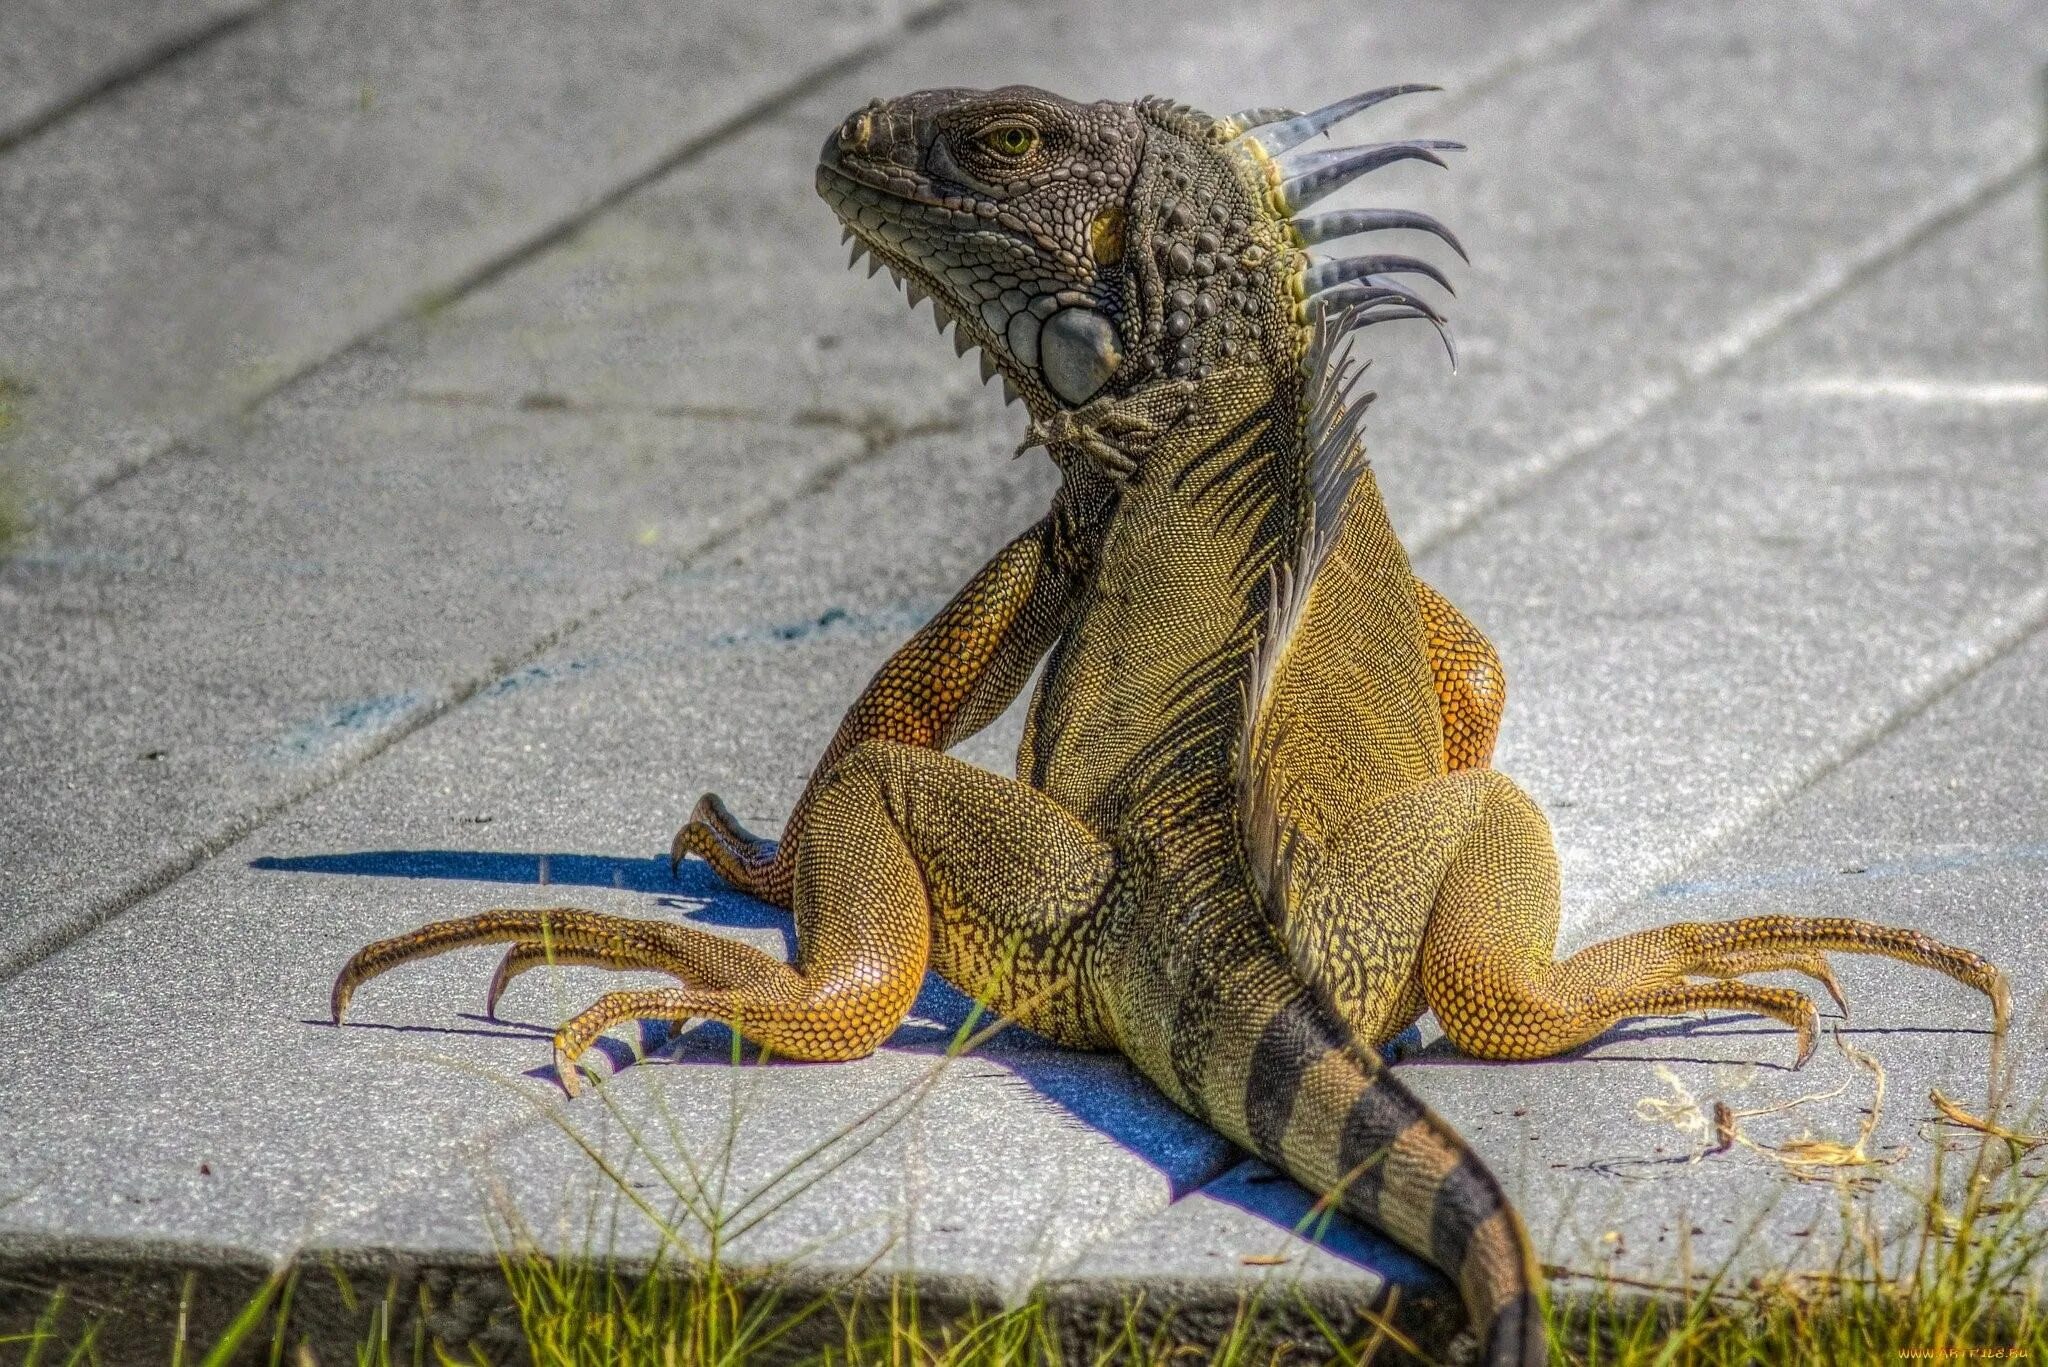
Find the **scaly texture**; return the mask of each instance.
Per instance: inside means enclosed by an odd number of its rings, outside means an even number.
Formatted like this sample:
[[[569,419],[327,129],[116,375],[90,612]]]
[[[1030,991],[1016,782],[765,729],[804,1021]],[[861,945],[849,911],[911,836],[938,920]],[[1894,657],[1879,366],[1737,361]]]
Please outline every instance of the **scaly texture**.
[[[1388,87],[1305,114],[1265,107],[1218,120],[1161,100],[1083,104],[1015,87],[922,92],[857,110],[824,144],[817,183],[864,257],[891,275],[1030,409],[1026,447],[1045,445],[1065,476],[1049,517],[1005,549],[883,667],[847,714],[777,844],[751,837],[709,796],[674,841],[742,888],[794,908],[798,951],[791,965],[701,930],[562,909],[489,912],[366,946],[335,983],[336,1020],[359,984],[403,962],[471,943],[508,943],[490,998],[546,961],[662,970],[680,986],[607,995],[557,1033],[557,1068],[573,1092],[577,1057],[605,1027],[636,1017],[718,1019],[783,1055],[852,1059],[875,1049],[904,1018],[927,966],[1055,1041],[1122,1050],[1175,1102],[1445,1270],[1459,1287],[1491,1365],[1543,1362],[1538,1266],[1515,1212],[1484,1163],[1381,1065],[1377,1048],[1430,1008],[1459,1047],[1484,1058],[1532,1058],[1581,1044],[1623,1017],[1719,1007],[1761,1011],[1794,1025],[1810,1048],[1814,1008],[1800,993],[1745,984],[1743,975],[1792,968],[1833,987],[1826,951],[1877,952],[1934,968],[1992,994],[2002,1027],[2005,987],[1989,963],[1924,936],[1853,921],[1771,917],[1626,935],[1556,963],[1557,861],[1542,814],[1488,762],[1504,696],[1498,662],[1482,634],[1411,573],[1359,440],[1367,403],[1346,339],[1380,321],[1444,321],[1412,279],[1445,282],[1434,265],[1400,254],[1311,259],[1307,248],[1365,232],[1421,231],[1463,250],[1436,220],[1404,210],[1303,211],[1359,175],[1401,159],[1437,163],[1454,144],[1419,140],[1337,149],[1313,141],[1336,122],[1417,87]],[[941,753],[999,713],[1043,659],[1013,781]]]

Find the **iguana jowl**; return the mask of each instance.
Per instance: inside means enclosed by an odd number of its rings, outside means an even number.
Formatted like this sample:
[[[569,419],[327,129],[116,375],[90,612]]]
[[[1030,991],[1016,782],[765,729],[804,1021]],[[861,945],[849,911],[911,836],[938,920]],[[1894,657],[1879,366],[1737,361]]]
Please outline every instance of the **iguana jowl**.
[[[1326,193],[1375,167],[1448,147],[1420,140],[1335,149],[1311,141],[1327,127],[1411,86],[1371,92],[1306,115],[1267,109],[1216,120],[1161,101],[1079,103],[1019,87],[922,92],[860,109],[825,144],[818,187],[857,240],[1019,391],[1066,478],[1049,517],[1004,550],[880,671],[843,722],[777,847],[751,838],[709,797],[675,840],[741,887],[794,907],[799,951],[793,965],[696,928],[561,909],[489,912],[366,946],[336,980],[335,1019],[360,983],[406,960],[481,941],[512,942],[490,992],[542,961],[666,970],[681,986],[609,994],[557,1034],[557,1066],[573,1091],[575,1060],[600,1031],[626,1018],[718,1018],[782,1056],[849,1059],[876,1049],[905,1017],[927,966],[1058,1042],[1121,1049],[1175,1102],[1450,1273],[1495,1364],[1543,1361],[1535,1260],[1503,1190],[1466,1144],[1381,1067],[1375,1049],[1430,1008],[1458,1047],[1481,1058],[1531,1058],[1576,1046],[1623,1018],[1717,1007],[1759,1011],[1793,1024],[1810,1050],[1816,1013],[1802,994],[1740,980],[1776,968],[1828,977],[1826,950],[1877,952],[1935,968],[1991,994],[2002,1026],[2005,986],[1988,962],[1916,933],[1847,920],[1775,917],[1671,926],[1598,944],[1557,963],[1558,873],[1547,823],[1523,792],[1483,765],[1499,710],[1498,672],[1483,638],[1413,577],[1364,459],[1347,333],[1393,317],[1440,319],[1399,277],[1437,272],[1404,255],[1310,259],[1307,246],[1389,227],[1447,233],[1425,216],[1391,211],[1303,212]],[[1045,655],[1014,781],[940,753],[999,713]]]

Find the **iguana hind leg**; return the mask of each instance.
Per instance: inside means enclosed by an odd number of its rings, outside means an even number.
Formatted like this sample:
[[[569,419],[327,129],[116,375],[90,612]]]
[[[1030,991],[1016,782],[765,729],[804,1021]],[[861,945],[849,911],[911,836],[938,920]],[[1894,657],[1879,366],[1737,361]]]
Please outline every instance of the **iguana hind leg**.
[[[1801,1061],[1808,1054],[1817,1022],[1810,1000],[1791,990],[1761,987],[1739,981],[1743,974],[1790,970],[1814,976],[1842,1000],[1822,955],[1835,951],[1874,954],[1931,969],[1985,993],[1994,1006],[1994,1027],[2002,1032],[2008,1012],[2007,988],[1998,969],[1979,956],[1917,931],[1846,918],[1771,915],[1716,922],[1680,922],[1622,936],[1584,948],[1531,981],[1540,1004],[1524,1013],[1523,1028],[1532,1031],[1531,1047],[1548,1032],[1542,1054],[1580,1044],[1627,1016],[1676,1014],[1699,1009],[1750,1009],[1788,1021],[1802,1034]],[[1536,1056],[1511,1043],[1507,1058]],[[1715,981],[1686,982],[1702,976]]]
[[[1548,825],[1532,802],[1510,780],[1490,770],[1447,775],[1422,787],[1404,818],[1422,842],[1408,885],[1434,889],[1419,962],[1424,996],[1453,1043],[1470,1055],[1499,1059],[1545,1058],[1586,1043],[1623,1019],[1720,1008],[1756,1012],[1782,1020],[1800,1033],[1802,1061],[1810,1049],[1818,1021],[1811,1001],[1798,992],[1739,981],[1740,974],[1793,968],[1830,981],[1823,955],[1835,952],[1873,953],[1936,970],[1991,997],[1995,1028],[2003,1030],[2009,1009],[2005,979],[1987,960],[1916,931],[1844,918],[1761,916],[1718,922],[1684,922],[1617,937],[1554,961],[1559,909],[1557,861]],[[1455,836],[1440,858],[1445,833]]]
[[[599,915],[571,908],[491,912],[436,924],[365,947],[344,967],[332,994],[336,1021],[359,985],[405,962],[480,943],[512,943],[493,988],[553,953],[559,962],[667,971],[684,985],[610,993],[557,1031],[555,1056],[566,1087],[575,1088],[574,1062],[605,1029],[628,1019],[717,1019],[777,1055],[806,1060],[848,1060],[871,1053],[907,1016],[930,961],[964,990],[984,995],[994,1009],[1064,1042],[1100,1045],[1108,1036],[1075,979],[1088,945],[1089,913],[1107,883],[1112,861],[1106,849],[1049,799],[1027,787],[927,750],[871,741],[856,747],[816,786],[811,818],[794,861],[797,955],[793,965],[698,927]]]

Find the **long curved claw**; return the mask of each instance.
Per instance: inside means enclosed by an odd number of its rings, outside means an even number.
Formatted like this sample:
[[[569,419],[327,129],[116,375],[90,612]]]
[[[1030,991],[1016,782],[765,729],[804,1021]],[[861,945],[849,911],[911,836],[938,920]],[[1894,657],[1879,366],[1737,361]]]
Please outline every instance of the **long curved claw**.
[[[698,852],[697,842],[691,838],[693,828],[701,829],[704,835],[723,842],[734,834],[737,824],[716,794],[707,792],[698,799],[684,825],[679,828],[671,844],[671,876],[676,878],[683,860],[691,852]]]
[[[751,855],[760,856],[770,852],[774,843],[752,833],[735,817],[715,792],[706,792],[699,800],[692,812],[692,819],[700,821],[713,828],[724,839]]]
[[[568,1055],[560,1033],[558,1032],[553,1049],[553,1066],[559,1083],[568,1097],[574,1099],[581,1095],[581,1073],[575,1058]]]
[[[685,988],[623,990],[608,993],[560,1027],[553,1038],[554,1068],[566,1092],[573,1098],[581,1091],[578,1062],[603,1032],[624,1021],[640,1019],[686,1021],[712,1010],[717,999],[712,995]]]
[[[679,829],[671,844],[671,877],[677,876],[684,857],[694,853],[711,865],[720,878],[738,890],[760,896],[764,890],[763,881],[774,864],[779,847],[776,842],[759,837],[746,830],[713,792],[701,796],[684,826]]]
[[[1814,964],[1808,971],[1809,975],[1821,983],[1845,1021],[1850,1017],[1850,1007],[1825,955],[1816,955]]]
[[[504,923],[506,917],[502,913],[488,912],[476,916],[432,923],[410,932],[374,941],[354,953],[337,975],[330,994],[331,1022],[339,1025],[357,987],[402,964],[477,943],[487,943],[515,937],[515,927]],[[516,930],[524,930],[524,917]]]
[[[500,960],[487,987],[486,1000],[486,1017],[497,1020],[497,1006],[504,992],[513,979],[532,968],[547,962],[550,952],[548,942],[534,940],[515,943]]]
[[[1801,1009],[1793,1023],[1798,1037],[1799,1047],[1793,1066],[1795,1070],[1802,1069],[1811,1058],[1817,1045],[1818,1033],[1818,1012],[1811,1000],[1800,996]]]

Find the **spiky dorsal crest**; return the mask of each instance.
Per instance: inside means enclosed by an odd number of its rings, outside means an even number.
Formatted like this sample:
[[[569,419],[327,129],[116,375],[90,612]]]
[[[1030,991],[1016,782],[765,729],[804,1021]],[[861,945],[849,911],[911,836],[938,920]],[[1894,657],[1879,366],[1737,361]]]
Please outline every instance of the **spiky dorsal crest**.
[[[1304,853],[1278,756],[1287,741],[1288,711],[1273,705],[1320,573],[1340,541],[1347,501],[1368,463],[1360,429],[1373,395],[1361,386],[1367,364],[1354,356],[1349,339],[1360,329],[1386,320],[1421,319],[1436,327],[1456,369],[1456,354],[1440,313],[1428,300],[1392,277],[1421,274],[1449,291],[1449,283],[1435,267],[1413,257],[1380,254],[1311,261],[1306,248],[1365,233],[1399,229],[1432,233],[1464,259],[1465,249],[1447,227],[1424,213],[1386,209],[1347,209],[1309,214],[1308,207],[1365,173],[1407,159],[1444,166],[1439,152],[1462,148],[1458,143],[1423,138],[1337,149],[1307,145],[1334,125],[1393,97],[1438,89],[1427,85],[1398,85],[1368,91],[1306,113],[1263,106],[1208,123],[1204,131],[1240,169],[1268,220],[1280,225],[1282,242],[1294,248],[1288,286],[1293,294],[1303,386],[1299,412],[1307,498],[1293,552],[1270,570],[1267,622],[1251,660],[1238,765],[1240,825],[1253,880],[1275,922],[1285,923],[1296,864]]]
[[[1342,121],[1397,96],[1437,90],[1433,85],[1405,84],[1368,91],[1303,114],[1276,108],[1255,108],[1210,123],[1209,132],[1249,181],[1267,218],[1284,226],[1284,239],[1296,249],[1295,266],[1289,285],[1295,301],[1295,323],[1307,331],[1321,318],[1342,310],[1354,329],[1403,319],[1422,319],[1437,329],[1456,370],[1456,353],[1440,313],[1427,299],[1393,277],[1423,275],[1450,293],[1450,282],[1436,267],[1414,257],[1388,254],[1363,255],[1311,261],[1305,249],[1360,234],[1392,230],[1432,233],[1466,260],[1465,247],[1434,217],[1416,211],[1367,208],[1308,213],[1309,206],[1364,174],[1402,160],[1419,160],[1443,167],[1442,151],[1462,149],[1462,144],[1432,138],[1335,148],[1304,145]]]
[[[1238,111],[1218,121],[1220,130],[1226,138],[1234,140],[1250,130],[1283,121],[1302,117],[1302,112],[1291,108],[1274,106],[1258,106]]]
[[[1270,572],[1267,623],[1252,659],[1238,769],[1240,822],[1254,882],[1276,922],[1284,922],[1298,836],[1286,818],[1285,774],[1274,760],[1285,739],[1286,715],[1271,706],[1317,577],[1339,541],[1346,502],[1369,461],[1360,435],[1365,414],[1376,395],[1361,388],[1368,363],[1354,356],[1350,338],[1356,327],[1347,310],[1321,312],[1313,326],[1304,359],[1301,441],[1307,453],[1306,476],[1308,499],[1293,559],[1276,564]]]
[[[1230,120],[1216,118],[1166,97],[1146,95],[1135,102],[1135,109],[1149,122],[1197,142],[1221,142],[1237,135],[1237,130]]]

